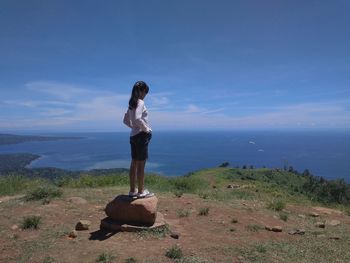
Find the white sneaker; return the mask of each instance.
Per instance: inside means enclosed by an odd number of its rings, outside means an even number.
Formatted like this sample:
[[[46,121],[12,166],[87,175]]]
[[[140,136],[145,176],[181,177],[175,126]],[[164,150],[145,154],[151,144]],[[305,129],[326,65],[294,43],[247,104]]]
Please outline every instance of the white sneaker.
[[[150,192],[146,189],[141,193],[138,193],[137,196],[137,198],[142,198],[151,197],[155,195],[154,193]]]
[[[129,192],[128,196],[130,197],[128,198],[137,198],[138,196],[138,192],[137,191],[135,192]]]

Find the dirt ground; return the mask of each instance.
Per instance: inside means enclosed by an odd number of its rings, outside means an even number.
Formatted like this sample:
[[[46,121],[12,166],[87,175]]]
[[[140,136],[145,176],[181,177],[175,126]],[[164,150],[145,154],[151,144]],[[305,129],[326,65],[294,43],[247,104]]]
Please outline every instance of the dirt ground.
[[[350,217],[336,210],[305,207],[296,205],[287,205],[284,212],[288,217],[287,221],[280,220],[279,212],[268,210],[265,204],[259,201],[243,200],[218,201],[203,199],[196,195],[188,194],[178,197],[170,193],[157,195],[159,201],[157,210],[162,213],[169,226],[170,230],[179,234],[179,239],[174,239],[168,234],[164,237],[152,234],[145,234],[125,232],[109,233],[99,229],[101,219],[105,218],[104,206],[117,195],[126,193],[127,189],[110,187],[97,189],[66,189],[62,198],[52,200],[48,204],[44,204],[40,201],[26,202],[19,196],[10,198],[6,197],[0,197],[0,262],[96,262],[99,255],[105,252],[114,256],[113,262],[123,262],[132,257],[138,262],[175,262],[165,256],[166,251],[176,244],[181,248],[185,256],[205,260],[209,262],[244,262],[244,257],[240,254],[239,249],[254,243],[269,241],[296,241],[305,237],[298,235],[291,235],[287,232],[297,228],[304,228],[307,232],[323,230],[315,227],[316,221],[325,221],[333,219],[340,220],[342,229],[350,233]],[[21,223],[24,216],[38,215],[43,219],[38,230],[21,230]],[[88,231],[78,231],[78,238],[68,238],[68,233],[74,229],[77,222],[82,219],[88,220],[92,222]],[[282,226],[283,232],[265,231],[264,226]],[[69,201],[69,197],[80,197],[86,200],[85,204]],[[209,207],[208,215],[199,215],[199,209]],[[320,217],[314,218],[309,215],[312,211],[319,213]],[[238,223],[233,223],[234,218]]]

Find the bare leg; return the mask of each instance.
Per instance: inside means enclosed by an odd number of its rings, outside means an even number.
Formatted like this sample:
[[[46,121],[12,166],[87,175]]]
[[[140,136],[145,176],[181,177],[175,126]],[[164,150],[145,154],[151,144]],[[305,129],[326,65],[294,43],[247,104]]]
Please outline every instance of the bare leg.
[[[138,193],[142,193],[144,189],[144,170],[146,161],[137,161],[137,172],[138,188]]]
[[[137,162],[136,160],[132,160],[130,166],[129,174],[130,188],[130,192],[135,192],[136,183],[137,167]]]

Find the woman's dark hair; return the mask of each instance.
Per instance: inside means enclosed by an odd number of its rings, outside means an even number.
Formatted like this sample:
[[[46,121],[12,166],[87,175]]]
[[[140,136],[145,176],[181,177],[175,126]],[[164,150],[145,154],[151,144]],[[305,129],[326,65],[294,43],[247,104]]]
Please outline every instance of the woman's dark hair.
[[[132,90],[131,97],[129,101],[129,109],[133,109],[137,107],[137,103],[141,96],[141,92],[145,92],[146,94],[149,92],[149,88],[147,84],[143,81],[137,81],[134,85]]]

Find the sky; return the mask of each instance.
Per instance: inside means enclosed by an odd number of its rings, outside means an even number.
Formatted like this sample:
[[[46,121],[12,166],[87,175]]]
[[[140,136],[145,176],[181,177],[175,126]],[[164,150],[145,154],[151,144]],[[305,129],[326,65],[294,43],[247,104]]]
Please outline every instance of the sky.
[[[304,129],[350,129],[350,2],[346,0],[264,0],[220,0],[216,1],[200,0],[179,0],[175,1],[155,0],[112,1],[58,0],[0,0],[0,132],[19,131],[57,131],[61,132],[100,131],[129,131],[122,123],[133,84],[138,80],[144,80],[151,89],[144,101],[149,111],[149,118],[153,131],[170,130]]]

